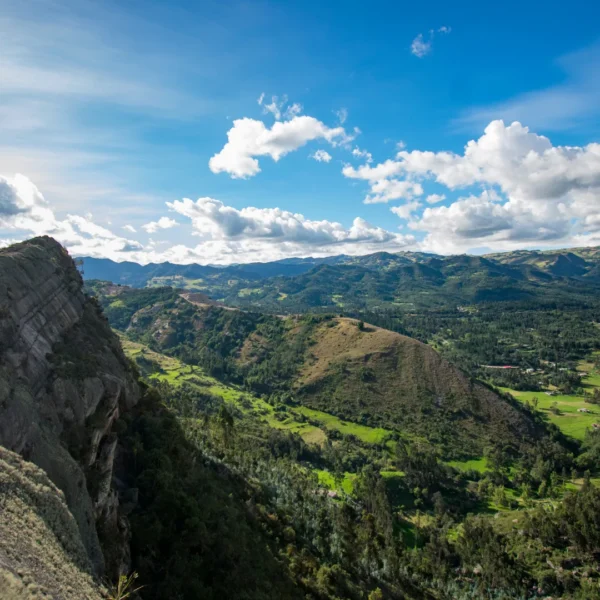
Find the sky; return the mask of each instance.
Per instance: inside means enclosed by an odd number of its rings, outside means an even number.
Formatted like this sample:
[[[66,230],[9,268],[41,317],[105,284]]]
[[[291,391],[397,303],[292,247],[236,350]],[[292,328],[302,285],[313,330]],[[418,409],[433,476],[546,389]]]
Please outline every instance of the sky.
[[[119,261],[229,264],[295,257],[411,250],[445,254],[600,245],[600,4],[588,1],[431,2],[411,5],[397,2],[227,1],[0,0],[0,247],[37,235],[53,235],[74,255],[104,257]]]

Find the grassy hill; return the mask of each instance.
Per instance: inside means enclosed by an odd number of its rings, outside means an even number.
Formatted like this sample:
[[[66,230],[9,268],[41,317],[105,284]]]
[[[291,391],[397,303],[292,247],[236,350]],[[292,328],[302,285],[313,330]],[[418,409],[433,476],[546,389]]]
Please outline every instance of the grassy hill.
[[[315,329],[305,361],[294,383],[295,395],[303,404],[344,416],[357,422],[374,423],[423,436],[440,447],[473,453],[477,447],[480,453],[494,436],[516,446],[522,441],[532,441],[542,435],[542,430],[523,412],[480,383],[473,381],[428,346],[411,338],[354,320],[336,318],[318,325]]]
[[[128,337],[158,351],[204,368],[209,375],[235,383],[264,396],[277,396],[289,403],[328,413],[353,423],[422,437],[437,445],[450,459],[480,455],[494,437],[516,450],[521,443],[530,443],[544,435],[543,427],[515,402],[511,402],[480,383],[473,381],[430,347],[414,339],[352,319],[329,316],[296,316],[283,318],[193,303],[169,289],[138,290],[109,286],[96,288],[111,324],[127,333]]]

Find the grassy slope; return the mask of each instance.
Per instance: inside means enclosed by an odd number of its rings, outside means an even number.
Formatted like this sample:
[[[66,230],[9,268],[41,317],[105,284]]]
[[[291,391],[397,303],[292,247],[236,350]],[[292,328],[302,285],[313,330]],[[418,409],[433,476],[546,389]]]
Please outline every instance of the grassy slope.
[[[131,341],[121,335],[121,342],[126,355],[135,360],[142,367],[145,360],[151,362],[157,370],[148,376],[149,381],[163,381],[175,386],[186,384],[219,397],[226,401],[234,404],[244,412],[250,412],[263,418],[271,427],[297,433],[308,443],[322,444],[326,439],[328,430],[335,430],[345,435],[353,435],[364,443],[379,444],[393,432],[385,429],[368,427],[345,421],[333,415],[301,406],[287,411],[291,416],[280,421],[276,418],[274,408],[262,399],[234,385],[227,384],[207,375],[198,367],[188,365],[175,358],[155,352],[142,344]],[[307,417],[313,422],[319,422],[319,427],[295,418],[293,416]]]
[[[229,361],[224,368],[213,364],[210,371],[221,379],[223,371],[263,394],[291,392],[302,407],[329,414],[328,420],[314,413],[304,412],[303,418],[278,420],[278,427],[294,429],[313,441],[323,440],[321,435],[303,421],[308,419],[371,443],[381,441],[390,429],[406,437],[424,437],[441,448],[447,460],[463,460],[479,456],[492,437],[513,445],[533,440],[542,433],[523,412],[482,385],[474,382],[428,346],[408,337],[370,325],[360,328],[357,320],[342,318],[289,317],[284,319],[191,304],[168,290],[122,290],[118,298],[108,294],[103,298],[109,320],[139,342],[150,344],[156,350],[195,364],[219,360]],[[160,377],[193,377],[194,373],[178,374],[174,372]],[[222,396],[227,391],[214,380],[215,393]],[[124,302],[125,308],[110,308],[115,301]],[[275,419],[275,415],[263,405],[268,419]],[[380,430],[374,433],[360,428],[361,425]]]
[[[458,454],[477,454],[489,437],[500,435],[516,444],[522,439],[534,439],[539,433],[525,415],[482,385],[474,383],[429,347],[415,340],[387,330],[368,325],[361,330],[356,320],[340,318],[321,324],[317,329],[295,384],[297,398],[307,407],[336,414],[348,421],[361,422],[367,417],[371,426],[380,425],[382,429],[395,429],[408,436],[423,436],[444,447],[454,447]]]

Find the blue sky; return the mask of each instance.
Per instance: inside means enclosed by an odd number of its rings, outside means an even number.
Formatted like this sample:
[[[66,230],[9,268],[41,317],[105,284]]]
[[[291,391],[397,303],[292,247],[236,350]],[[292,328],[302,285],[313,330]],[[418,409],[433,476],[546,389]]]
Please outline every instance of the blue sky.
[[[54,235],[74,253],[142,261],[239,262],[297,256],[423,249],[442,253],[600,244],[600,83],[596,75],[600,66],[599,7],[590,2],[429,3],[410,7],[397,2],[137,2],[34,0],[28,3],[0,0],[0,237],[5,243],[43,233]],[[464,147],[471,139],[477,141],[465,155]]]

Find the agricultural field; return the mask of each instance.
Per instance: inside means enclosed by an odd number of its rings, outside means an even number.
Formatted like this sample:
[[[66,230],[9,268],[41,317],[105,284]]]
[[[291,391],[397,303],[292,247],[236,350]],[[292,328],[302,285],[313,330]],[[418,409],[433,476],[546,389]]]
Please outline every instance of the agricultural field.
[[[323,425],[326,429],[334,429],[345,435],[352,435],[365,443],[374,444],[379,444],[384,442],[393,432],[390,430],[382,428],[374,428],[343,420],[331,414],[302,406],[293,409],[293,412],[299,413],[312,420],[317,421]]]
[[[568,395],[562,394],[550,395],[556,393],[550,390],[532,392],[528,391],[519,391],[508,388],[499,388],[504,392],[508,392],[521,402],[533,404],[537,401],[537,408],[546,414],[549,421],[555,424],[564,434],[579,440],[583,440],[587,431],[596,423],[600,423],[600,406],[587,402],[585,397],[581,395]],[[583,388],[589,393],[600,387],[600,372],[595,368],[593,363],[586,361],[581,361],[578,366],[578,370],[589,374],[582,379]],[[590,412],[580,412],[582,410]]]
[[[277,413],[269,403],[236,386],[223,383],[205,374],[200,367],[187,365],[179,360],[153,351],[146,346],[129,340],[125,336],[121,336],[121,342],[126,355],[135,361],[142,370],[147,369],[152,372],[146,375],[148,380],[158,382],[163,381],[176,387],[184,384],[221,398],[226,402],[234,404],[243,412],[263,418],[267,424],[273,428],[297,433],[308,443],[322,445],[327,440],[327,430],[335,430],[345,435],[351,435],[368,444],[380,444],[393,432],[380,428],[373,428],[345,421],[331,414],[304,407],[289,408],[285,413]],[[306,418],[319,423],[319,427],[306,421]]]

